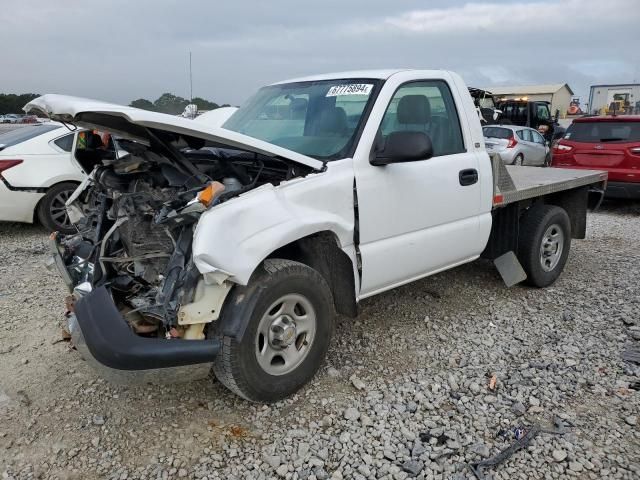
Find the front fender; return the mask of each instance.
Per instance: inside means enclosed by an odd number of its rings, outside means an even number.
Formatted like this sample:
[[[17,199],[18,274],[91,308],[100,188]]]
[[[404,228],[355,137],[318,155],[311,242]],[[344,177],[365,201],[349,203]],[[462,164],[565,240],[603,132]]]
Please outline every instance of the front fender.
[[[201,273],[222,272],[229,274],[235,283],[246,285],[253,271],[273,251],[294,241],[320,231],[330,231],[334,233],[343,249],[353,244],[354,220],[353,187],[353,171],[351,158],[330,163],[326,171],[281,183],[278,187],[267,184],[217,206],[201,216],[193,239],[193,256],[195,264]]]

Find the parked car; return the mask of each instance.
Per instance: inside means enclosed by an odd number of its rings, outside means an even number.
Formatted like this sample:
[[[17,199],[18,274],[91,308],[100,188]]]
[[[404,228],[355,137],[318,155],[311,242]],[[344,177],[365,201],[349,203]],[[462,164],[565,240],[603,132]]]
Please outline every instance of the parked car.
[[[550,165],[550,150],[547,142],[539,132],[531,128],[509,125],[483,126],[483,133],[485,140],[485,145],[488,153],[498,153],[505,164],[514,165],[545,166]]]
[[[38,117],[35,115],[24,115],[21,119],[20,123],[31,124],[38,123],[39,121]]]
[[[47,229],[70,233],[75,231],[69,220],[65,207],[65,202],[78,185],[85,177],[81,167],[74,157],[78,135],[87,135],[83,129],[73,132],[59,123],[52,122],[45,124],[28,125],[0,135],[0,221],[10,221],[31,223],[37,218]]]
[[[116,128],[130,143],[118,143],[125,152],[116,159],[88,155],[92,179],[76,190],[67,207],[79,233],[51,236],[49,266],[58,270],[74,297],[68,318],[75,347],[108,376],[148,381],[153,369],[166,381],[190,364],[206,375],[212,362],[217,378],[230,389],[248,400],[272,402],[292,394],[315,375],[328,350],[336,312],[355,317],[359,300],[484,256],[495,260],[510,285],[526,279],[537,288],[550,285],[558,278],[568,258],[571,238],[585,238],[588,189],[601,189],[607,173],[564,171],[526,167],[496,168],[484,148],[481,125],[467,87],[457,74],[445,71],[389,70],[306,77],[264,87],[219,128],[184,118],[73,97],[46,94],[26,106],[57,119],[98,129]],[[177,152],[186,145],[194,151]]]
[[[21,119],[21,116],[17,114],[7,114],[3,116],[2,123],[20,123]]]
[[[552,166],[563,168],[589,169],[607,170],[609,179],[605,195],[612,198],[640,198],[640,116],[614,116],[600,117],[594,116],[577,118],[568,128],[563,138],[554,144]]]

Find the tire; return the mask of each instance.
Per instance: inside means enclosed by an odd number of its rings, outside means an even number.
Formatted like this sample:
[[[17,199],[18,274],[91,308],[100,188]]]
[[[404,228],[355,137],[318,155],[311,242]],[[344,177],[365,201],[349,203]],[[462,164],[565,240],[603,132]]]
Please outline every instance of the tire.
[[[514,159],[512,165],[521,166],[523,165],[524,159],[522,154],[518,154]]]
[[[550,167],[552,162],[552,156],[550,152],[546,154],[544,161],[543,167]]]
[[[520,227],[518,251],[518,258],[528,276],[526,283],[539,288],[546,287],[554,283],[564,269],[570,251],[571,235],[571,226],[568,214],[565,210],[559,207],[550,205],[537,205],[529,209],[522,217]]]
[[[315,374],[323,362],[328,350],[334,327],[335,312],[331,292],[325,279],[315,270],[299,262],[280,259],[267,259],[257,270],[246,287],[235,287],[225,304],[233,305],[244,300],[252,305],[247,312],[248,324],[241,338],[217,334],[221,340],[221,349],[214,363],[213,370],[218,380],[233,392],[249,401],[271,403],[288,397],[308,382]],[[223,325],[232,319],[225,317],[231,313],[229,308],[222,311],[218,324]],[[306,325],[307,333],[299,333],[300,325]],[[301,323],[305,317],[307,323]]]
[[[71,224],[63,205],[77,187],[77,184],[70,182],[64,182],[55,185],[48,190],[45,195],[40,201],[36,210],[38,219],[43,226],[49,231],[58,231],[64,234],[71,234],[77,231],[75,227]]]

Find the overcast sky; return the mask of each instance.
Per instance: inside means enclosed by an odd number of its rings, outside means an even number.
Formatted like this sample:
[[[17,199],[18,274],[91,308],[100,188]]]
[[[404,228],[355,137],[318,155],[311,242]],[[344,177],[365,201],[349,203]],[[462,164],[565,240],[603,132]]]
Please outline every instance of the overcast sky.
[[[241,104],[259,85],[307,74],[368,68],[443,68],[458,71],[470,85],[479,86],[567,82],[585,102],[590,84],[640,81],[640,0],[457,1],[369,0],[325,0],[314,2],[299,0],[192,0],[1,0],[0,5],[0,92],[63,93],[123,103],[142,97],[153,100],[165,91],[189,97],[188,54],[193,51],[193,93],[220,103]]]

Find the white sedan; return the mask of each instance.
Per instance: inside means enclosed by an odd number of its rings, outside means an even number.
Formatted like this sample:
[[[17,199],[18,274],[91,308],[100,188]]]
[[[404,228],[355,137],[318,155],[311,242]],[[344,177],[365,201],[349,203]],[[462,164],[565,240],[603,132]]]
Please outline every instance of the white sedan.
[[[59,123],[52,122],[46,124],[30,125],[0,134],[0,221],[8,221],[32,223],[36,219],[49,230],[70,233],[75,231],[68,218],[65,205],[67,199],[86,176],[74,156],[79,143],[85,146],[87,140],[98,136],[84,130],[71,131]]]

